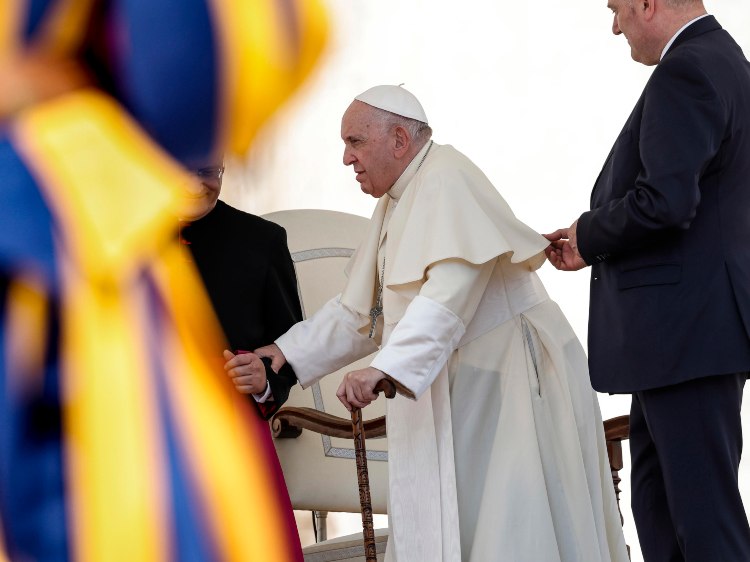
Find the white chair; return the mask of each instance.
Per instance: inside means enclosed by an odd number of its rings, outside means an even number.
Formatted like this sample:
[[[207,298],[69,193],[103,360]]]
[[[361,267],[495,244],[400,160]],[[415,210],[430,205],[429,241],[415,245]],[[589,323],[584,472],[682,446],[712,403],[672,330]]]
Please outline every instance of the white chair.
[[[353,442],[351,438],[332,437],[305,430],[297,438],[275,438],[275,444],[294,509],[314,511],[324,516],[316,517],[319,543],[303,548],[306,562],[365,560],[362,534],[326,540],[325,515],[327,511],[360,513],[360,502]],[[368,224],[368,219],[355,215],[325,210],[289,210],[269,214],[264,217],[283,226],[287,232],[289,248],[294,261],[304,318],[309,317],[331,298],[341,292],[345,281],[344,269],[348,260],[364,235]],[[334,395],[341,378],[348,371],[369,365],[369,356],[325,378],[305,391],[299,386],[294,387],[284,408],[307,407],[348,420],[351,416]],[[367,452],[371,499],[374,513],[386,513],[387,482],[387,438],[370,438],[368,427]],[[377,418],[385,415],[385,399],[379,399],[364,410],[366,418]],[[387,539],[387,530],[376,530],[377,560],[382,560]],[[279,419],[274,419],[273,425],[275,432],[281,431]],[[384,434],[384,421],[380,420],[379,433]]]

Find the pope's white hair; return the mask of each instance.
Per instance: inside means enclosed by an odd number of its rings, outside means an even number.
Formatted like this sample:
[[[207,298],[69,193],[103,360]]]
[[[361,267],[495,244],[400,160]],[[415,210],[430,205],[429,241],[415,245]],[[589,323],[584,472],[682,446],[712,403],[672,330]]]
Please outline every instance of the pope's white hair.
[[[383,109],[372,107],[375,121],[381,124],[382,127],[389,130],[397,126],[403,127],[408,133],[413,142],[425,142],[431,138],[432,134],[432,129],[428,124],[418,120],[405,117],[398,115]]]

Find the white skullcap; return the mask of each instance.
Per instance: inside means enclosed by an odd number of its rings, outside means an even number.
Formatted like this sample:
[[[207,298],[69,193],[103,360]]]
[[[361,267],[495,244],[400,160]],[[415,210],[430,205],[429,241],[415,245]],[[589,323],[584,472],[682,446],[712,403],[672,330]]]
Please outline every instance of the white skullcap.
[[[427,117],[421,104],[413,94],[401,86],[387,85],[380,85],[371,88],[354,98],[354,99],[383,110],[405,117],[427,123]]]

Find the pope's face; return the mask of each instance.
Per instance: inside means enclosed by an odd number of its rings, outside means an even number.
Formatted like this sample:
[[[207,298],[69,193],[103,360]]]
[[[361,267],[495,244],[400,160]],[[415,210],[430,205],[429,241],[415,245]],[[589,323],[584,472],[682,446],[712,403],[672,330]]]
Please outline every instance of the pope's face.
[[[396,139],[395,134],[378,119],[376,113],[370,105],[354,100],[342,118],[341,136],[345,144],[343,163],[347,166],[352,165],[362,191],[376,198],[380,198],[393,186],[400,174],[399,163],[394,154]]]

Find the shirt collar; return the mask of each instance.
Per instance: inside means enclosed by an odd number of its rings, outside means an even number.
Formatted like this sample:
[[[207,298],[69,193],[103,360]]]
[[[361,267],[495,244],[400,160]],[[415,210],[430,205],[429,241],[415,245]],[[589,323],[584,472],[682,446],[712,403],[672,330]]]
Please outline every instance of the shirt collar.
[[[415,156],[401,175],[387,193],[389,196],[397,202],[400,198],[415,175],[433,142],[429,140]]]
[[[681,33],[688,27],[695,22],[703,18],[708,16],[710,14],[704,14],[698,17],[691,20],[681,27],[672,37],[663,49],[660,57],[660,61],[661,61],[671,46],[679,35]]]

